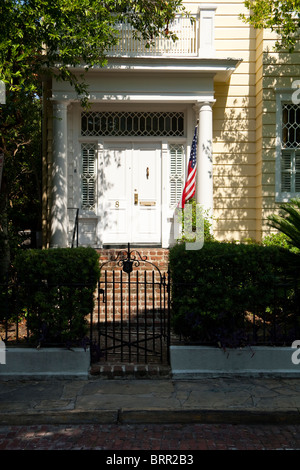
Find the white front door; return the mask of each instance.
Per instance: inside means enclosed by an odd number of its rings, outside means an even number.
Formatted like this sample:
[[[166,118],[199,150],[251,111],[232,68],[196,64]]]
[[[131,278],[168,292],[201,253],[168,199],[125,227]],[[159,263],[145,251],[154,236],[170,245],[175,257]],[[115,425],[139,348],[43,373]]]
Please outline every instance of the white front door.
[[[111,143],[104,146],[102,158],[100,162],[99,181],[99,209],[101,237],[103,244],[122,244],[126,243],[157,244],[161,242],[161,143],[138,143],[134,144],[122,143]]]

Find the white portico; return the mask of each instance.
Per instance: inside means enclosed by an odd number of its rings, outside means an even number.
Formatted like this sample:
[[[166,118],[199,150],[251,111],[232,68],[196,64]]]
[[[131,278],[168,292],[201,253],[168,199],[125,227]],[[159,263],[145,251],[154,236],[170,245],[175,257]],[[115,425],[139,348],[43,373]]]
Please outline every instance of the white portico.
[[[118,51],[113,51],[106,68],[93,68],[87,76],[91,107],[87,110],[82,109],[75,93],[65,84],[53,82],[52,87],[53,119],[52,170],[51,199],[50,247],[70,247],[76,209],[79,208],[79,245],[88,245],[96,247],[130,244],[168,247],[173,239],[174,210],[181,196],[195,125],[199,121],[197,168],[197,201],[206,209],[213,211],[212,119],[215,81],[226,82],[238,64],[237,60],[215,58],[213,50],[213,22],[215,6],[205,4],[196,17],[196,26],[189,30],[190,37],[185,46],[179,42],[174,50],[162,50],[159,42],[153,51],[134,51],[135,46],[124,33]]]

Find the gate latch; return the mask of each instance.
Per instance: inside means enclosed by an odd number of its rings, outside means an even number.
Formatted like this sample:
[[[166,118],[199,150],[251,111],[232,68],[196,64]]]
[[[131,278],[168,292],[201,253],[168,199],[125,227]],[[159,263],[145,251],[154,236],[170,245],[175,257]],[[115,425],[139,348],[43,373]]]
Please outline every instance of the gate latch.
[[[103,303],[105,303],[105,293],[104,289],[100,288],[99,290],[98,288],[98,294],[99,298],[101,293],[103,297]]]

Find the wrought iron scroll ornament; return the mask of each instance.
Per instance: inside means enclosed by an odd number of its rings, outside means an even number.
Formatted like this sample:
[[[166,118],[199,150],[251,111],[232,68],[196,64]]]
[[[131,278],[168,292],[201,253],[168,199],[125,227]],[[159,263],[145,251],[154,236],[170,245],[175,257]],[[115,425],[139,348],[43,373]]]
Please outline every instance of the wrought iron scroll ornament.
[[[133,266],[137,267],[140,265],[140,261],[147,262],[147,256],[142,257],[138,250],[130,250],[130,245],[128,242],[128,246],[127,251],[120,251],[115,258],[112,255],[111,260],[112,262],[116,262],[121,268],[122,266],[123,271],[127,273],[131,273],[133,269]]]
[[[130,249],[130,243],[128,243],[127,251],[120,251],[115,257],[112,255],[109,261],[106,262],[101,265],[100,269],[106,264],[113,262],[120,266],[125,273],[130,274],[134,267],[139,267],[141,262],[147,263],[151,265],[158,271],[161,278],[162,276],[160,269],[154,264],[147,260],[147,256],[142,256],[139,251],[135,249],[133,250]]]

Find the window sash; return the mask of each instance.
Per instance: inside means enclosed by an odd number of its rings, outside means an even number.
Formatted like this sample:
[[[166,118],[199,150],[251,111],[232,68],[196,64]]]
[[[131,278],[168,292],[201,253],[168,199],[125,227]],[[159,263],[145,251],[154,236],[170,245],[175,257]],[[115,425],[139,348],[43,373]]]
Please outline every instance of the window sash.
[[[283,149],[295,149],[300,148],[300,106],[296,104],[288,103],[282,103],[282,132],[281,145]]]
[[[276,186],[278,190],[279,200],[287,200],[293,197],[297,197],[300,192],[300,106],[287,100],[285,95],[280,98],[280,107],[277,108],[279,113],[277,122],[279,126],[277,129],[278,134],[280,137],[280,143],[277,149],[277,158],[276,177],[277,181]]]

